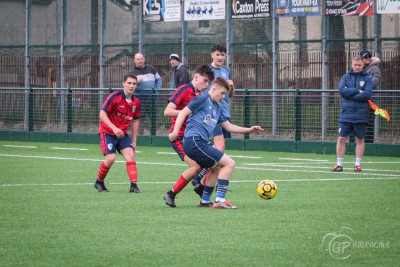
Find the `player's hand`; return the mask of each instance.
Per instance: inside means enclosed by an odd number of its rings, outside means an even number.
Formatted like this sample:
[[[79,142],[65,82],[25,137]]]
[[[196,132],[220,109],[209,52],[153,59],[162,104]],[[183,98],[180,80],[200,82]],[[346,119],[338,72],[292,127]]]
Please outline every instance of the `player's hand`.
[[[117,137],[118,138],[120,139],[124,137],[125,136],[122,130],[118,128],[114,128],[113,131],[114,133]]]
[[[173,141],[177,140],[178,135],[174,133],[170,133],[168,136],[168,137],[171,142],[175,142]]]
[[[229,97],[232,97],[234,94],[234,85],[232,80],[226,80],[228,83],[230,88],[229,93]]]
[[[251,129],[251,133],[257,133],[255,134],[261,133],[265,130],[261,127],[259,126],[252,126]]]

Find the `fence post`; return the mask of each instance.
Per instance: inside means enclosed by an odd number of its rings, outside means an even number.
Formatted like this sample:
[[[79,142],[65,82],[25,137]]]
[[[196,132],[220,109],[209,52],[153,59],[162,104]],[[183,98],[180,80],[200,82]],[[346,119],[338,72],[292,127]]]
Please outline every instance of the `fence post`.
[[[156,89],[153,88],[151,92],[151,114],[150,112],[151,126],[150,131],[151,139],[152,141],[152,137],[156,135],[157,128],[157,124],[156,107]]]
[[[250,127],[250,97],[248,89],[245,89],[244,104],[244,126],[246,127]],[[249,134],[247,133],[245,134],[244,135],[244,139],[249,139]]]
[[[67,95],[67,133],[73,132],[72,131],[73,116],[72,103],[72,92],[71,88],[68,88]]]
[[[301,137],[302,119],[302,112],[301,97],[301,93],[299,89],[296,90],[295,103],[295,141],[301,141]]]
[[[32,88],[30,88],[29,95],[29,113],[28,126],[29,136],[34,129],[34,96],[33,92],[34,92]]]

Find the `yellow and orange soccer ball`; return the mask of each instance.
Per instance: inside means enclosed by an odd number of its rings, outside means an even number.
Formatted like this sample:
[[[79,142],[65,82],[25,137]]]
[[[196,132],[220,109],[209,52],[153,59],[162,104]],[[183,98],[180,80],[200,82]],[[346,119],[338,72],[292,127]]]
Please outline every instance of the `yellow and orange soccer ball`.
[[[276,185],[274,181],[270,180],[264,180],[260,181],[257,187],[257,192],[259,196],[263,199],[267,200],[271,199],[275,197],[278,190],[278,186]]]

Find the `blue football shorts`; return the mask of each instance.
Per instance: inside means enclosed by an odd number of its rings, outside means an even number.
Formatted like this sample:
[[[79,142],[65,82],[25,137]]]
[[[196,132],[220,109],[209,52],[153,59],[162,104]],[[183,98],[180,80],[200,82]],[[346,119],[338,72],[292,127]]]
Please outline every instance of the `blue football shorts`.
[[[183,145],[184,150],[187,156],[195,161],[203,168],[209,168],[213,167],[217,164],[224,154],[224,153],[212,146],[210,142],[202,139],[198,137],[190,136],[184,138]]]
[[[367,124],[365,123],[345,123],[341,122],[343,123],[339,123],[339,127],[338,132],[339,137],[347,137],[351,135],[353,133],[357,138],[364,139],[366,134],[366,128]]]
[[[133,149],[135,149],[134,148],[131,142],[131,138],[126,133],[124,137],[120,139],[116,136],[105,133],[99,133],[100,139],[100,144],[101,150],[103,155],[110,154],[116,154],[117,150],[120,154],[120,150],[129,147]]]

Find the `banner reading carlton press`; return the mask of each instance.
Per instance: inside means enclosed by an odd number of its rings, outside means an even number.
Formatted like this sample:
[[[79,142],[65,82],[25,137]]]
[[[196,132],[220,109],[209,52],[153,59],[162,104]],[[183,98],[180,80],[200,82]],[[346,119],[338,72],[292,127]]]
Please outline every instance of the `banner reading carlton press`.
[[[265,18],[270,17],[271,11],[270,13],[271,8],[270,5],[270,0],[232,0],[231,10],[231,18],[234,19],[248,19]]]
[[[326,0],[326,15],[339,16],[373,16],[373,0]]]

